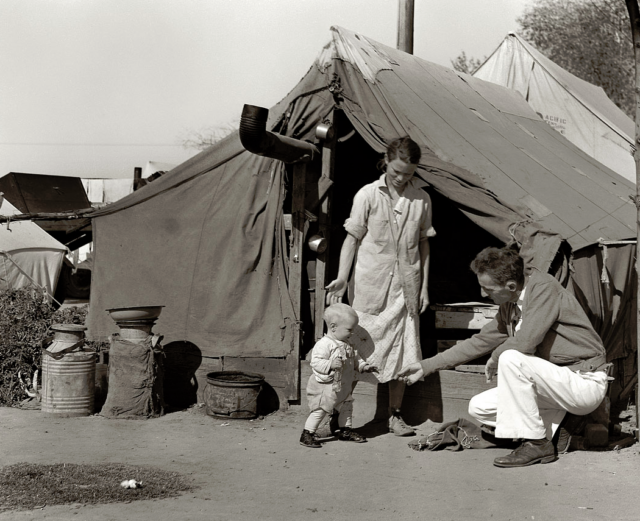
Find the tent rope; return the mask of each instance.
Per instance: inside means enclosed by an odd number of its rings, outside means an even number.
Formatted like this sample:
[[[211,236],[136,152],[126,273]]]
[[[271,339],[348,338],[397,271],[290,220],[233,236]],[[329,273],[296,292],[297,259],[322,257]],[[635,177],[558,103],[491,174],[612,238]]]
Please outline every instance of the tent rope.
[[[525,220],[516,221],[510,225],[508,230],[514,242],[521,248],[522,244],[516,237],[516,232],[517,228],[521,226],[525,226],[534,222],[532,219],[523,219]]]

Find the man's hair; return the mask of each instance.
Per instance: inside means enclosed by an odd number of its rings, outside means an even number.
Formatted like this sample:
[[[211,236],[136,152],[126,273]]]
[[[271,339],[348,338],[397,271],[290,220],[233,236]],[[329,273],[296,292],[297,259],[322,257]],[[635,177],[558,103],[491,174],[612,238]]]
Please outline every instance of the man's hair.
[[[498,284],[505,285],[510,279],[519,284],[524,284],[524,263],[517,250],[509,247],[498,248],[494,247],[489,247],[480,251],[470,265],[471,269],[476,275],[483,274],[487,274],[493,278]]]
[[[342,303],[335,303],[325,309],[324,315],[324,319],[327,325],[330,325],[331,323],[335,323],[341,319],[354,318],[357,322],[359,319],[357,314],[354,309],[350,306],[346,304]]]

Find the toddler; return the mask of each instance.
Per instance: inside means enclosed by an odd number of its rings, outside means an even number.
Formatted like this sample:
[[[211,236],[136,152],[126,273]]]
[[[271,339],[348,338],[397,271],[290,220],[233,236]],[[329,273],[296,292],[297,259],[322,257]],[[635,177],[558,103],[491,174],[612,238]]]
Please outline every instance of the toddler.
[[[327,334],[315,344],[311,354],[311,366],[313,373],[308,380],[307,391],[308,401],[311,412],[305,424],[300,440],[304,447],[321,448],[316,431],[327,414],[339,415],[338,421],[339,429],[334,433],[339,440],[360,443],[366,442],[366,438],[352,430],[352,391],[356,381],[356,369],[360,372],[376,372],[377,368],[365,362],[348,342],[359,320],[356,312],[348,304],[338,303],[330,306],[325,310],[324,319],[327,326]]]

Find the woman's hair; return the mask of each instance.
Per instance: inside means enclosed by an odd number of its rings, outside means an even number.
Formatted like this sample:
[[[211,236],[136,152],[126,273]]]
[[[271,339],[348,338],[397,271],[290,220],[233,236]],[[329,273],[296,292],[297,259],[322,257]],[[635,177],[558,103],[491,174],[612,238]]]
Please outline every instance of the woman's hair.
[[[524,263],[517,250],[512,247],[507,246],[502,248],[490,247],[483,249],[475,258],[470,265],[471,269],[476,275],[483,274],[487,274],[493,278],[498,284],[505,285],[510,279],[519,284],[524,283]]]
[[[387,148],[387,155],[388,161],[392,161],[395,159],[399,159],[409,164],[418,164],[421,157],[421,151],[419,145],[408,136],[403,136],[405,137],[398,138],[392,141]]]

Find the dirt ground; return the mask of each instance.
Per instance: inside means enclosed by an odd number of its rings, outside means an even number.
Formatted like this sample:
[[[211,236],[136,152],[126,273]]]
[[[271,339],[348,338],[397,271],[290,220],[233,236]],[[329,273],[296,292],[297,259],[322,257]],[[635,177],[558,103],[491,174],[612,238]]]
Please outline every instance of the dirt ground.
[[[297,443],[307,412],[298,407],[260,419],[226,421],[205,415],[204,408],[174,412],[154,420],[112,420],[97,416],[81,418],[52,418],[39,412],[0,407],[0,466],[16,463],[91,463],[112,462],[153,466],[190,475],[198,489],[173,499],[100,505],[46,506],[39,510],[0,513],[0,520],[217,520],[375,520],[379,519],[408,520],[422,519],[443,520],[490,519],[499,520],[640,520],[639,444],[612,452],[571,452],[551,464],[512,469],[494,468],[492,459],[509,451],[504,449],[427,452],[416,452],[407,447],[408,440],[385,433],[381,423],[364,426],[373,436],[364,445],[330,440],[320,449],[307,449]]]

